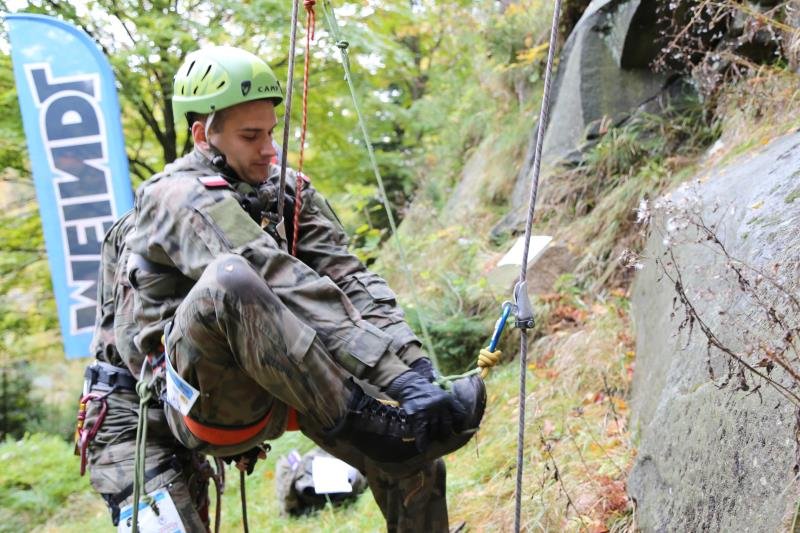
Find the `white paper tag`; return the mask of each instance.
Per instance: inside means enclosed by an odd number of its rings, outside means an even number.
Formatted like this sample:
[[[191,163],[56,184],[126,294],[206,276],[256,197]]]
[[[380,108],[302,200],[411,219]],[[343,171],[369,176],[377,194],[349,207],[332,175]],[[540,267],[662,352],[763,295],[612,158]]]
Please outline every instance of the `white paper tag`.
[[[312,477],[315,491],[317,494],[340,493],[348,493],[352,492],[352,487],[349,480],[349,474],[353,467],[342,461],[333,457],[315,456],[312,462]]]
[[[155,500],[158,511],[156,515],[151,505],[140,499],[138,517],[139,531],[143,533],[187,533],[174,504],[167,490],[163,488],[149,494]],[[118,527],[118,533],[128,533],[132,531],[132,519],[133,505],[127,505],[121,509]]]
[[[165,355],[166,365],[166,400],[171,406],[179,411],[182,415],[186,416],[200,395],[199,391],[193,387],[179,376],[172,366],[168,355]]]

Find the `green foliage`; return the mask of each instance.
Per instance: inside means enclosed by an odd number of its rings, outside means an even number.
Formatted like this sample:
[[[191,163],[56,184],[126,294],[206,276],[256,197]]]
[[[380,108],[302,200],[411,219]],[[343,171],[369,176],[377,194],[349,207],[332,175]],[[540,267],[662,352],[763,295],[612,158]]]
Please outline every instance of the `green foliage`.
[[[29,184],[14,184],[9,186],[21,199],[22,204],[5,210],[0,216],[0,242],[4,243],[3,252],[0,256],[0,329],[5,333],[0,339],[0,352],[6,358],[15,359],[24,358],[29,360],[41,355],[54,347],[58,341],[56,308],[52,292],[50,275],[45,255],[41,223],[37,207],[28,196],[33,194]]]
[[[0,445],[0,501],[4,502],[0,509],[0,531],[28,531],[38,524],[43,523],[72,497],[89,489],[88,479],[78,477],[77,472],[77,460],[72,454],[72,446],[58,437],[38,434],[28,436],[18,441],[7,440]]]
[[[19,179],[28,167],[22,123],[12,71],[10,56],[0,54],[0,118],[0,158],[0,179]]]
[[[548,52],[548,31],[551,19],[551,8],[548,2],[529,0],[527,1],[510,3],[501,15],[490,18],[485,31],[485,36],[488,55],[497,70],[501,75],[500,79],[522,99],[525,95],[524,87],[538,81]]]
[[[2,248],[0,255],[0,331],[4,332],[0,340],[0,356],[5,367],[17,360],[38,357],[52,348],[58,341],[56,313],[44,249],[44,240],[31,177],[21,119],[9,56],[0,54],[0,196],[0,241]]]
[[[44,410],[40,402],[30,395],[32,378],[29,365],[22,361],[18,361],[0,367],[0,441],[10,438],[16,439],[20,438],[32,427],[34,422],[42,418]]]
[[[565,273],[558,277],[555,282],[553,288],[556,293],[561,295],[576,299],[580,297],[587,289],[582,284],[579,278],[572,273]]]
[[[479,350],[488,344],[488,340],[491,335],[491,325],[485,320],[481,320],[476,317],[464,314],[435,319],[430,316],[424,316],[439,364],[439,371],[445,375],[461,373],[475,368]],[[420,331],[420,314],[413,309],[408,309],[405,316],[414,330]]]
[[[688,99],[677,103],[661,115],[642,113],[636,115],[622,127],[610,129],[588,153],[585,161],[577,171],[582,177],[602,184],[602,188],[611,188],[627,178],[634,176],[644,167],[665,164],[667,159],[696,154],[700,150],[706,147],[718,137],[720,132],[718,122],[707,120],[704,106],[700,100]]]

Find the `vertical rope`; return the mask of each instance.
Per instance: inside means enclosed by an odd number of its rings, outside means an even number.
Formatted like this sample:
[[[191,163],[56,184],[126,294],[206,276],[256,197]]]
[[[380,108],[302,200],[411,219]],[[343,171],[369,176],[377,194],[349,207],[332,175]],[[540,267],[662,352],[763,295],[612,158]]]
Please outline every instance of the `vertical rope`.
[[[293,76],[295,60],[296,40],[298,13],[300,0],[293,0],[290,40],[289,59],[286,90],[284,120],[283,143],[281,152],[281,162],[279,188],[278,215],[278,224],[283,224],[284,204],[283,199],[285,191],[285,183],[288,153],[290,117],[292,104],[293,84]]]
[[[544,87],[536,140],[532,180],[527,218],[520,278],[520,284],[526,281],[529,250],[533,218],[538,191],[543,140],[549,117],[549,110],[551,86],[551,77],[556,45],[561,0],[555,0],[555,4],[551,29],[547,62],[545,70]],[[519,533],[521,524],[521,504],[523,469],[523,459],[525,423],[526,376],[527,370],[527,329],[522,328],[520,332],[520,367],[519,412],[517,449],[517,465],[515,511],[515,531]]]
[[[368,153],[369,158],[378,186],[384,208],[386,212],[395,245],[397,249],[405,278],[411,289],[413,303],[417,310],[421,310],[418,297],[416,286],[408,266],[404,249],[400,239],[379,169],[377,163],[366,125],[361,112],[352,77],[349,64],[349,56],[347,50],[349,43],[342,39],[336,19],[328,0],[323,0],[323,11],[330,33],[334,39],[342,57],[342,61],[351,96]],[[424,317],[419,313],[419,321],[426,347],[434,364],[438,368],[438,360]]]
[[[152,387],[155,377],[148,382],[140,381],[136,384],[136,391],[140,399],[137,426],[134,461],[134,470],[132,512],[132,533],[139,533],[138,519],[140,500],[144,499],[148,504],[152,504],[152,498],[146,494],[142,497],[140,492],[145,491],[145,472],[147,437],[147,422],[149,402],[152,398]]]
[[[244,533],[249,533],[249,529],[247,513],[246,488],[245,474],[244,470],[240,470],[240,494],[242,511],[242,515],[243,529]]]
[[[298,237],[299,239],[299,221],[302,204],[303,175],[304,151],[307,129],[308,103],[309,68],[311,52],[311,43],[314,39],[315,27],[315,15],[314,6],[317,0],[304,0],[304,6],[307,14],[306,27],[306,42],[304,60],[303,94],[302,101],[302,120],[298,169],[296,177],[296,193],[293,226],[292,255],[296,256]]]
[[[223,460],[218,457],[214,458],[216,473],[212,477],[215,485],[216,493],[215,518],[215,533],[220,533],[221,517],[221,502],[225,487],[225,472],[224,470],[225,466]]]

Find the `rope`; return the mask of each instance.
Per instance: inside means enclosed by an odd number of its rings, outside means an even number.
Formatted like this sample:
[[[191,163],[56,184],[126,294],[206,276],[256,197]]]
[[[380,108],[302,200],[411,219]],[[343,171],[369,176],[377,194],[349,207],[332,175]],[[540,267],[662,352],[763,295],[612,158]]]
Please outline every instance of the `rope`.
[[[221,499],[225,489],[225,478],[224,463],[222,459],[218,457],[214,457],[216,473],[212,477],[215,487],[216,496],[215,513],[215,533],[220,533],[221,517]]]
[[[482,348],[479,353],[477,365],[480,370],[481,378],[485,379],[488,375],[491,369],[499,363],[502,357],[502,351],[496,349],[493,351],[488,348]]]
[[[365,122],[359,104],[350,69],[348,51],[349,43],[341,38],[341,33],[333,11],[328,0],[323,0],[323,13],[330,33],[340,51],[344,70],[362,134],[364,139],[375,178],[378,184],[381,200],[385,209],[394,241],[397,249],[404,274],[412,292],[412,300],[416,309],[420,309],[416,286],[408,266],[404,249],[401,242],[393,215],[378,166]],[[418,313],[420,325],[426,346],[434,365],[438,368],[438,360],[426,323],[421,313]]]
[[[298,237],[299,239],[299,222],[302,203],[303,174],[304,152],[307,129],[309,68],[311,52],[311,42],[314,38],[315,28],[315,15],[314,6],[317,0],[304,0],[304,5],[307,14],[306,29],[306,44],[304,58],[303,94],[302,109],[302,122],[299,155],[298,169],[296,177],[296,189],[293,228],[292,255],[296,256]]]
[[[293,84],[293,78],[295,58],[297,25],[299,4],[299,0],[293,0],[290,40],[289,60],[286,89],[284,120],[284,125],[279,187],[278,216],[279,231],[282,229],[285,233],[285,226],[283,218],[284,210],[284,203],[282,200],[284,197],[286,182],[286,175],[288,152],[290,117],[292,104]]]
[[[249,533],[247,514],[246,491],[245,474],[244,470],[240,470],[240,490],[242,510],[242,514],[243,528],[245,533]]]
[[[133,500],[132,515],[132,533],[138,533],[138,518],[139,504],[141,497],[141,492],[144,488],[145,484],[145,468],[147,425],[148,406],[153,394],[152,387],[155,377],[149,382],[141,381],[136,384],[136,391],[140,398],[135,449],[134,466]],[[153,504],[152,498],[146,493],[143,498],[149,505]]]
[[[551,78],[558,28],[561,0],[554,0],[555,4],[551,29],[547,62],[545,70],[544,87],[538,127],[532,175],[532,183],[530,195],[519,284],[524,284],[526,280],[529,249],[532,225],[539,183],[539,177],[543,140],[549,117],[549,110],[551,86]],[[515,532],[520,532],[524,436],[527,359],[527,327],[521,327],[520,332],[520,376],[519,399],[519,414],[517,448],[517,466],[515,508]]]

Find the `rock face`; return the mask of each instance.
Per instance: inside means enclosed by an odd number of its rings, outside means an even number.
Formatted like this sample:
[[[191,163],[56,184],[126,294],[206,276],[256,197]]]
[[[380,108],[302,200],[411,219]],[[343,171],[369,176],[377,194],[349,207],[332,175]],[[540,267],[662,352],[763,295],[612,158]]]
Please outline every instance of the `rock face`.
[[[650,70],[650,64],[658,53],[655,0],[593,0],[573,30],[561,52],[552,91],[550,118],[543,145],[542,181],[546,180],[549,170],[557,163],[577,164],[581,159],[583,151],[600,137],[608,128],[620,125],[636,112],[659,113],[675,96],[683,96],[686,87]],[[511,196],[512,204],[508,214],[492,229],[492,238],[500,240],[510,233],[520,233],[526,217],[535,147],[536,129],[534,128]]]
[[[559,68],[554,87],[555,97],[543,146],[543,163],[549,163],[575,157],[573,153],[582,145],[592,124],[607,117],[608,126],[618,124],[630,115],[632,111],[658,95],[663,89],[667,81],[666,75],[654,74],[648,66],[658,52],[655,4],[655,0],[595,0],[589,6],[570,35],[562,51]]]
[[[680,303],[674,306],[675,288],[654,263],[656,257],[666,261],[664,235],[654,231],[647,245],[645,267],[635,281],[632,302],[637,335],[637,355],[632,397],[633,427],[639,440],[637,461],[629,477],[628,492],[637,501],[637,522],[642,531],[784,531],[790,528],[800,492],[796,474],[796,407],[773,387],[745,372],[750,391],[740,390],[738,374],[725,385],[727,361],[717,350],[708,359],[706,337],[695,322],[693,334],[679,327],[684,315]],[[756,340],[779,343],[780,329],[767,317],[770,306],[791,326],[800,323],[799,313],[787,303],[787,293],[798,294],[800,283],[800,134],[794,133],[773,141],[757,153],[749,153],[701,177],[696,188],[673,194],[676,203],[694,198],[688,205],[706,222],[719,224],[715,232],[731,256],[742,261],[751,280],[757,277],[750,267],[759,269],[787,291],[780,291],[769,281],[756,287],[765,305],[759,306],[731,275],[730,262],[705,241],[671,245],[687,293],[703,320],[725,345],[738,352],[746,352],[747,343]],[[769,375],[797,395],[800,391],[799,384],[777,368]],[[661,227],[676,229],[675,221],[660,219]],[[757,365],[758,352],[747,361]],[[717,379],[712,380],[707,367],[713,368]],[[666,234],[674,244],[677,233]],[[794,353],[795,368],[800,366]]]

